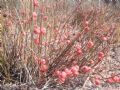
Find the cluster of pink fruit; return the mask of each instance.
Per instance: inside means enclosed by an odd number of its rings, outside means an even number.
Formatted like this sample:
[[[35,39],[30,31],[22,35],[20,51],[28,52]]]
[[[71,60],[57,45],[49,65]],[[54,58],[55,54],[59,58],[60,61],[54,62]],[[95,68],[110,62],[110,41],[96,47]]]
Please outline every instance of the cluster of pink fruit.
[[[37,46],[40,42],[40,39],[39,41],[40,37],[40,36],[44,36],[46,33],[46,28],[44,27],[40,27],[36,25],[37,19],[37,13],[35,12],[33,12],[33,20],[35,25],[34,26],[34,31],[33,32],[34,34],[39,36],[39,37],[34,39],[34,42]],[[45,15],[45,20],[47,18]]]
[[[76,52],[76,54],[80,56],[81,54],[82,56],[83,51],[82,53],[81,45],[77,45],[75,46]],[[94,44],[95,43],[91,40],[90,39],[87,43],[87,47],[90,49],[93,48]]]
[[[39,36],[41,35],[41,36],[46,34],[46,28],[42,27],[34,26],[34,32],[33,30],[34,34],[35,34]],[[34,41],[35,44],[38,45],[40,40],[39,41],[39,37],[37,38],[35,38]]]
[[[89,26],[89,22],[87,20],[83,25],[85,33],[86,31],[87,33],[90,29]]]
[[[108,77],[107,82],[111,84],[116,83],[120,83],[120,77],[116,76],[113,76],[109,78]]]
[[[39,5],[39,4],[38,0],[33,0],[34,7],[38,7]]]
[[[85,39],[88,41],[81,41],[82,44],[80,45],[75,45],[75,48],[69,52],[72,53],[73,57],[71,57],[75,59],[79,58],[78,59],[77,61],[81,60],[82,63],[81,57],[83,58],[85,54],[83,53],[92,53],[91,50],[95,48],[97,44],[96,40],[97,41],[96,37],[97,37],[102,41],[107,41],[108,39],[108,32],[103,31],[106,34],[103,34],[102,30],[99,30],[103,27],[101,25],[100,28],[97,26],[99,31],[96,30],[92,31],[91,28],[92,30],[90,23],[87,19],[84,19],[83,23],[81,27],[82,27],[83,31],[80,32],[83,37],[83,39]],[[73,29],[72,30],[66,27],[69,27],[70,27],[68,23],[68,25],[66,24],[62,26],[64,26],[63,28],[59,30],[58,27],[52,26],[50,24],[47,26],[46,26],[43,24],[40,26],[37,25],[38,18],[38,14],[37,13],[36,8],[39,7],[39,1],[37,0],[33,0],[34,9],[35,9],[33,13],[32,14],[32,18],[34,23],[34,27],[33,31],[34,35],[38,36],[38,37],[34,39],[35,46],[40,44],[41,37],[46,35],[47,37],[47,33],[46,29],[49,27],[56,27],[52,30],[53,32],[55,37],[53,41],[58,41],[57,45],[61,47],[60,48],[65,46],[66,45],[65,43],[66,41],[67,45],[72,43],[71,41],[72,35],[74,31],[72,31]],[[88,62],[83,60],[85,63],[84,65],[83,63],[81,67],[79,66],[80,64],[80,62],[78,62],[79,64],[77,64],[73,65],[69,68],[65,68],[63,71],[63,67],[61,71],[59,68],[61,67],[56,67],[58,68],[55,72],[54,74],[57,78],[59,82],[64,83],[66,80],[67,79],[71,77],[75,77],[79,75],[79,73],[86,74],[91,72],[93,68],[91,66],[97,65],[97,61],[99,62],[102,61],[105,56],[105,52],[103,50],[105,49],[99,49],[101,50],[97,52],[97,50],[94,52],[93,53],[97,54],[97,60],[95,60],[93,55],[93,58],[92,55],[91,56],[92,59],[88,60],[89,64],[88,66],[86,63]],[[46,72],[48,71],[48,67],[50,67],[50,64],[44,59],[40,59],[39,62],[40,68],[39,66],[40,71],[45,73]],[[113,77],[115,78],[108,78],[107,82],[112,83],[120,81],[120,78],[119,81],[117,77]],[[43,22],[50,18],[47,18],[49,17],[43,15],[43,13],[42,12],[42,17],[40,18],[44,21]],[[100,85],[100,83],[101,83],[99,78],[95,79],[95,85]],[[69,61],[72,59],[70,58],[62,57]],[[87,37],[87,33],[89,35],[93,35],[93,39],[92,37]],[[102,48],[106,48],[104,46],[100,45],[98,45]],[[86,45],[85,50],[84,50],[83,46]],[[68,51],[68,54],[65,56],[70,55]],[[62,37],[60,36],[64,36],[62,41]],[[63,43],[63,46],[61,46],[61,43]],[[75,53],[71,52],[75,50]],[[106,28],[105,28],[106,31],[108,29]],[[47,42],[43,43],[46,44],[47,44]],[[78,37],[79,39],[82,37]],[[42,41],[41,41],[42,43],[44,42]],[[53,64],[55,62],[54,60]],[[56,21],[58,20],[53,20]],[[60,22],[59,20],[58,22]],[[104,30],[104,28],[102,29]],[[78,41],[77,43],[79,43]],[[63,32],[65,33],[62,33]],[[65,34],[66,33],[68,34]],[[84,43],[86,44],[83,44]]]
[[[60,70],[55,71],[54,75],[59,79],[57,80],[61,83],[64,83],[67,78],[70,77],[78,76],[79,74],[79,66],[78,65],[74,65],[76,66],[72,66],[69,70],[68,68],[64,69],[64,71],[58,71]]]
[[[65,80],[71,77],[77,77],[79,75],[80,69],[78,65],[75,65],[69,68],[65,68],[64,71],[56,70],[54,74],[58,79],[58,82],[63,83],[65,82]],[[84,74],[87,73],[88,73],[92,70],[91,67],[87,66],[83,66],[81,69],[81,70]]]
[[[48,68],[47,64],[45,59],[40,59],[42,60],[39,60],[40,67],[39,67],[41,72],[47,72]]]
[[[107,78],[106,82],[110,84],[119,83],[120,83],[120,77],[116,76],[112,76],[112,77]],[[101,79],[99,78],[95,78],[94,83],[96,86],[101,85]]]
[[[39,37],[34,39],[34,43],[37,45],[39,45],[40,41],[40,36],[44,36],[46,33],[46,28],[41,26],[42,27],[37,26],[37,22],[36,24],[37,20],[37,18],[38,16],[36,12],[34,11],[32,15],[33,20],[35,25],[34,26],[34,32],[33,30],[34,34],[39,35],[37,36]],[[39,7],[39,3],[38,0],[33,0],[34,9],[37,9],[35,8]],[[47,16],[43,16],[43,20],[46,21],[47,20]]]

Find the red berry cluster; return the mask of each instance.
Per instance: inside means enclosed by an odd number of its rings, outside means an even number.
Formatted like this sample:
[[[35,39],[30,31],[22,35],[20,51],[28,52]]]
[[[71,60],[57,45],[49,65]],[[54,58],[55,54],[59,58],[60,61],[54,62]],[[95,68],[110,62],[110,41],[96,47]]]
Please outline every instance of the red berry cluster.
[[[76,66],[72,66],[71,68],[66,68],[62,71],[56,70],[54,74],[55,74],[55,76],[59,79],[57,80],[61,83],[64,83],[66,79],[68,79],[70,77],[74,77],[79,75],[79,66],[78,65],[74,65]]]

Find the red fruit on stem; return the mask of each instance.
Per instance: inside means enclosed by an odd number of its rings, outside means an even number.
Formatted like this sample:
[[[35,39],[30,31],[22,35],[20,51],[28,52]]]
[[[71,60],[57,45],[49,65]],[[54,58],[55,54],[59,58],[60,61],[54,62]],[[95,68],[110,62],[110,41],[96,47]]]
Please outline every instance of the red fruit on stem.
[[[60,76],[61,74],[62,73],[58,70],[56,70],[54,74],[56,75],[54,76]]]
[[[34,38],[34,42],[37,46],[39,43],[39,38],[36,38],[35,40]]]
[[[35,12],[33,12],[33,18],[36,18],[37,17],[37,13]]]
[[[97,85],[97,86],[101,84],[100,80],[99,79],[95,79],[95,85]]]
[[[72,41],[68,40],[66,42],[67,44],[71,44],[69,43]]]
[[[107,37],[103,36],[102,39],[103,41],[107,41],[108,40]]]
[[[46,64],[46,60],[45,59],[41,59],[41,64],[43,64],[41,65]]]
[[[66,68],[65,71],[65,73],[68,75],[66,76],[71,76],[72,74],[71,70],[70,70]]]
[[[104,59],[102,57],[98,57],[98,60],[101,61]]]
[[[87,46],[88,48],[92,48],[94,45],[94,43],[90,40],[89,42],[88,40]]]
[[[94,60],[91,59],[89,62],[90,64],[94,64]]]
[[[111,83],[109,84],[114,83],[114,80],[112,78],[108,78],[106,82]]]
[[[49,18],[46,16],[44,16],[43,19],[45,21]]]
[[[88,26],[89,22],[87,20],[85,23],[85,26]]]
[[[48,70],[48,66],[46,65],[41,65],[41,69],[39,69],[43,72],[46,72]]]
[[[45,35],[46,33],[46,28],[42,27],[40,29],[40,34]]]
[[[83,72],[86,73],[90,72],[91,71],[91,67],[85,66],[83,66],[82,69]]]
[[[33,33],[34,32],[36,34],[40,34],[40,27],[36,26],[35,25]]]
[[[37,19],[37,13],[35,12],[33,12],[33,20],[36,21]]]
[[[34,7],[38,7],[39,5],[38,0],[33,0]]]
[[[79,74],[79,72],[77,71],[73,73],[73,76],[78,76]]]
[[[119,78],[120,79],[118,76],[113,76],[112,78],[114,82],[119,82]]]
[[[70,70],[72,71],[72,73],[80,71],[79,70],[79,68],[75,66],[72,66]]]
[[[85,32],[89,31],[90,28],[88,26],[84,28],[84,30]]]
[[[82,50],[80,49],[76,51],[77,55],[81,55],[82,54]]]
[[[103,52],[99,52],[98,57],[99,60],[102,60],[104,57],[105,56]]]
[[[99,52],[98,56],[100,57],[104,57],[104,53],[103,52]]]
[[[58,79],[60,83],[64,83],[65,82],[65,78],[58,78]]]
[[[62,78],[66,78],[67,76],[66,72],[63,71],[63,73],[62,71],[60,77]]]

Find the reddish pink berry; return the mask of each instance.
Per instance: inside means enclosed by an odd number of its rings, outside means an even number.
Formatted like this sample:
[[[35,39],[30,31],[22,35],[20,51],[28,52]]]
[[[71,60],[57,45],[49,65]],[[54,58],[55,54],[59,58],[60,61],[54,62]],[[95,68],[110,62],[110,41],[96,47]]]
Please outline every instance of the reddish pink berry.
[[[85,23],[85,26],[88,26],[89,22],[87,20]]]
[[[85,32],[89,31],[90,28],[88,26],[84,28],[84,30]]]
[[[34,7],[38,7],[39,5],[38,0],[33,0]]]
[[[71,70],[70,70],[66,68],[65,71],[65,73],[68,75],[66,76],[71,76],[72,74]]]
[[[102,39],[103,41],[107,41],[109,39],[107,37],[103,36]]]
[[[48,66],[46,65],[41,65],[41,69],[39,69],[43,72],[46,72],[48,70]]]
[[[71,41],[69,40],[65,41],[68,43],[66,44],[70,44]]]
[[[54,76],[60,76],[61,74],[62,73],[58,70],[56,70],[54,74],[56,75]]]
[[[90,64],[94,64],[94,60],[91,59],[89,62]]]
[[[33,33],[34,32],[36,34],[40,34],[40,27],[36,26],[35,25]]]
[[[40,29],[40,34],[45,35],[46,33],[46,28],[42,27]]]
[[[104,53],[103,52],[99,52],[98,56],[99,54],[99,57],[104,57]]]
[[[114,83],[114,80],[112,78],[108,78],[106,82],[111,83],[109,84]]]
[[[35,12],[33,12],[33,17],[37,18],[35,17],[37,17],[37,13]]]
[[[41,59],[41,64],[43,64],[41,65],[46,64],[46,60],[45,59]]]
[[[99,52],[98,56],[99,60],[102,60],[104,57],[105,56],[103,52]]]
[[[87,46],[88,48],[92,48],[94,45],[94,43],[90,40],[89,42],[88,40]]]
[[[112,78],[114,82],[119,82],[119,77],[117,76],[113,76]]]
[[[79,71],[79,67],[73,66],[72,66],[70,70],[73,72],[71,73],[78,72]]]
[[[90,72],[91,71],[91,67],[85,66],[83,66],[82,69],[83,72],[86,73]]]
[[[36,21],[37,19],[37,13],[35,12],[33,12],[33,20]]]
[[[59,78],[58,77],[59,83],[64,83],[66,79],[64,78]]]
[[[49,18],[46,16],[44,16],[43,19],[45,21]]]
[[[82,53],[81,44],[80,46],[79,44],[75,46],[76,51],[77,55],[81,55]]]
[[[95,79],[95,85],[97,85],[97,86],[101,84],[100,80],[99,79]]]
[[[39,38],[36,38],[35,40],[34,38],[34,42],[37,46],[39,43]]]
[[[79,72],[77,71],[75,72],[73,72],[73,76],[78,76],[79,74]]]
[[[67,76],[66,72],[63,71],[63,73],[62,71],[60,77],[62,78],[66,78]]]
[[[77,55],[81,55],[82,54],[82,50],[80,49],[76,51]]]

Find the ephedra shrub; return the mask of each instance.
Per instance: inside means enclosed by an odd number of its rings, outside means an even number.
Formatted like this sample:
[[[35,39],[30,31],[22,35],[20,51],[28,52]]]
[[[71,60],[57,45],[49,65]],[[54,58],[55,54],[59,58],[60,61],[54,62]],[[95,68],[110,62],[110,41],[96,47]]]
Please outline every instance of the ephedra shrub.
[[[58,0],[60,1],[48,0],[43,1],[35,0],[19,0],[19,9],[15,8],[15,6],[13,10],[6,11],[5,26],[4,24],[5,29],[3,35],[4,38],[3,43],[4,48],[3,49],[5,55],[3,55],[5,61],[9,66],[7,70],[9,75],[9,82],[14,82],[12,83],[19,82],[27,83],[29,82],[35,85],[39,85],[42,88],[46,83],[51,82],[57,83],[62,85],[66,85],[72,80],[77,77],[83,78],[84,76],[88,77],[91,82],[96,85],[99,85],[104,82],[107,83],[119,83],[120,81],[119,73],[115,73],[111,75],[107,74],[104,76],[102,75],[104,71],[108,72],[110,68],[108,64],[106,65],[107,60],[106,58],[110,50],[111,46],[114,42],[114,37],[119,26],[115,19],[117,18],[119,13],[117,15],[115,14],[107,15],[110,10],[108,7],[99,7],[93,4],[89,4],[90,7],[86,8],[82,1],[77,2],[75,6],[70,4],[67,0]],[[84,78],[83,85],[84,86],[86,80],[89,80]],[[4,69],[2,73],[6,78],[6,73],[4,74]]]

